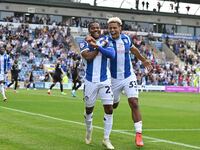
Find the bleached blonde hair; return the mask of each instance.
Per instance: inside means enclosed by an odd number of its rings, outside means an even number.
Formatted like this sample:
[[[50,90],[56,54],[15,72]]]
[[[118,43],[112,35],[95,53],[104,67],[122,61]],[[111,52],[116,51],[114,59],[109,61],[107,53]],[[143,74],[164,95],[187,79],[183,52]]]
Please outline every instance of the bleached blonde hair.
[[[122,23],[122,22],[120,18],[118,17],[112,17],[108,19],[107,24],[114,22],[115,23],[119,23],[121,27]]]

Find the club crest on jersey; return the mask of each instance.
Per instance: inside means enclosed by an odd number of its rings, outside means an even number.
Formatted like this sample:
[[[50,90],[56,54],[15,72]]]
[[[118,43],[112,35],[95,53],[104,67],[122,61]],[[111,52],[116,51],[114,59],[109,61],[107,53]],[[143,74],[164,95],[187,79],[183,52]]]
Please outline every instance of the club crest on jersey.
[[[128,40],[127,39],[123,39],[124,43],[127,44],[128,44]]]
[[[81,49],[85,46],[85,43],[83,42],[82,41],[79,45]]]
[[[109,42],[108,46],[111,47],[113,47],[113,43],[111,42]]]

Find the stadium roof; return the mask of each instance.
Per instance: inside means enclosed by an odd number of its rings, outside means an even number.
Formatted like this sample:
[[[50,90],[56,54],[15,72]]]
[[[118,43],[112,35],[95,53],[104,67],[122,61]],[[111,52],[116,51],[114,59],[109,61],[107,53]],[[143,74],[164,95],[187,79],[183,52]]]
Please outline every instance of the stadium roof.
[[[77,7],[81,8],[90,7],[90,5],[85,3],[81,4],[77,4],[76,2],[76,6],[71,0],[32,0],[34,1],[26,0],[0,0],[0,3],[15,3],[24,4],[39,5],[50,6],[65,7]]]
[[[162,1],[170,1],[175,2],[188,3],[196,4],[200,4],[200,0],[159,0]]]
[[[24,0],[0,0],[0,6],[2,2],[3,3],[11,3],[33,5],[41,5],[51,7],[60,7],[71,8],[89,10],[102,11],[106,11],[116,13],[114,12],[121,13],[139,14],[148,15],[153,15],[166,16],[183,17],[191,17],[194,19],[199,19],[200,17],[200,16],[196,15],[192,15],[188,14],[187,15],[178,13],[170,13],[166,12],[150,11],[144,10],[128,9],[112,7],[98,6],[97,7],[89,4],[90,3],[83,3],[77,2],[79,3],[73,3],[73,0],[36,0],[32,1]],[[118,0],[121,1],[122,3],[122,0]],[[107,0],[102,0],[105,1]]]

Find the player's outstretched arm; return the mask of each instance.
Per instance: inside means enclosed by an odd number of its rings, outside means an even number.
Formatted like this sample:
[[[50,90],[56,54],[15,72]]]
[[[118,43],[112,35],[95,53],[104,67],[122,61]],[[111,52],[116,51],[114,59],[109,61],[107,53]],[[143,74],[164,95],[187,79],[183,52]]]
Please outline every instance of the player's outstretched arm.
[[[141,60],[145,68],[148,68],[146,69],[150,72],[153,68],[150,62],[151,61],[149,61],[144,57],[140,54],[139,50],[134,46],[132,47],[131,48],[131,53],[133,53],[135,55],[137,59]]]

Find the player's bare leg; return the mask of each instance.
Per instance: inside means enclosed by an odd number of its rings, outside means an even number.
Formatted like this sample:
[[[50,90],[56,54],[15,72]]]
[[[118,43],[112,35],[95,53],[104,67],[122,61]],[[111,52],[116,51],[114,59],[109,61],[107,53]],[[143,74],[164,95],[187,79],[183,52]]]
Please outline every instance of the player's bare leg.
[[[132,114],[132,119],[134,122],[134,123],[136,134],[135,140],[136,146],[140,147],[144,146],[143,140],[142,137],[142,121],[141,114],[139,108],[138,102],[138,98],[129,98],[128,100],[130,108],[131,108]]]

